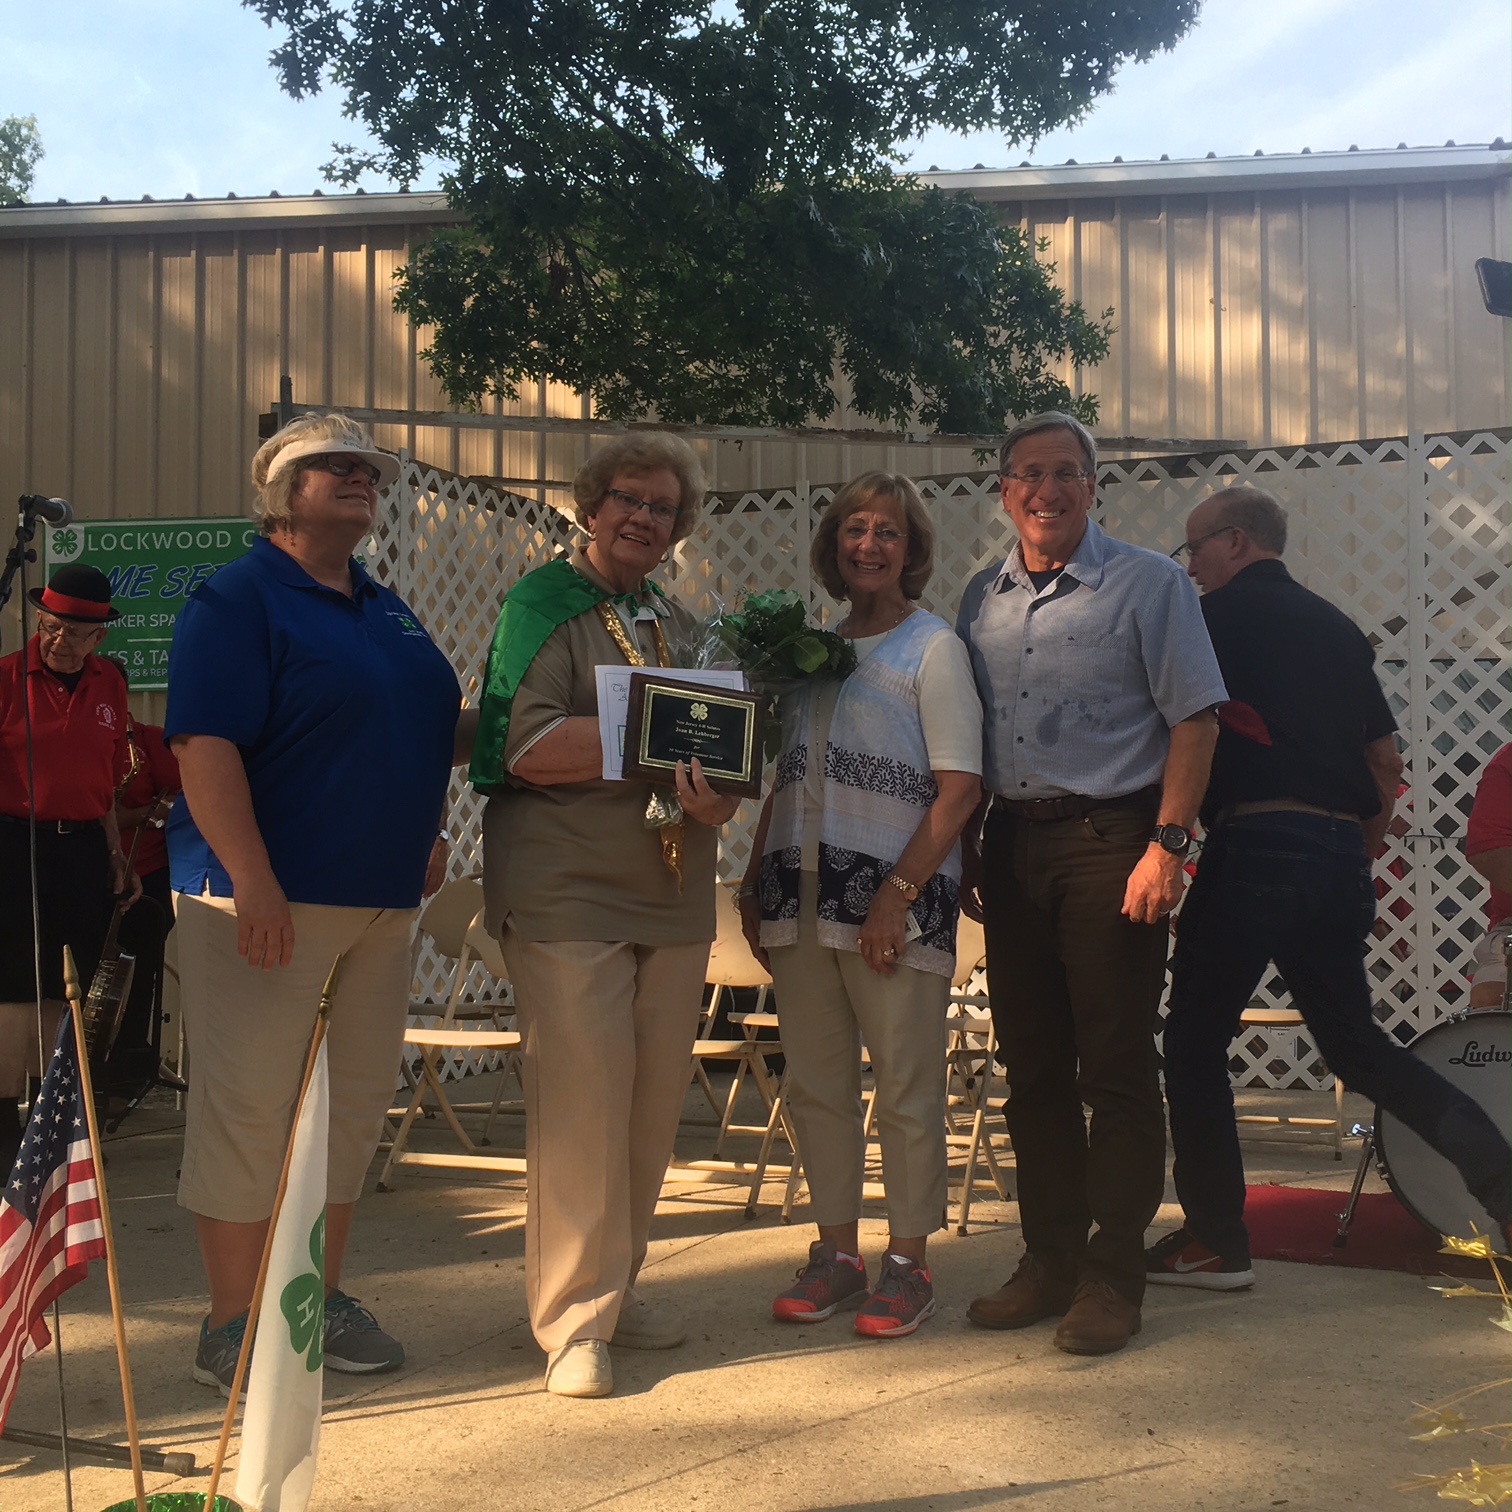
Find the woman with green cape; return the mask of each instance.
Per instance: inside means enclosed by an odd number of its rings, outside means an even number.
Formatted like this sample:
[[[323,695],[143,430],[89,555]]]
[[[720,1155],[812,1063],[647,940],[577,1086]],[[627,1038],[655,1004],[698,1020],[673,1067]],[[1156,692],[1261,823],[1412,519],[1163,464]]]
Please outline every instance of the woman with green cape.
[[[562,1396],[603,1396],[614,1387],[608,1346],[661,1349],[681,1344],[685,1328],[671,1308],[642,1296],[634,1285],[682,1109],[714,922],[713,887],[718,827],[732,818],[739,801],[710,790],[697,764],[676,774],[677,807],[645,781],[603,779],[595,671],[598,665],[672,666],[671,646],[687,643],[694,622],[647,578],[693,528],[707,487],[698,457],[684,441],[662,432],[622,436],[595,451],[573,480],[576,517],[588,540],[579,549],[529,572],[506,594],[491,649],[471,781],[485,795],[484,872],[488,927],[501,940],[522,1030],[527,1127],[526,1291],[533,1332],[548,1356],[545,1388]]]

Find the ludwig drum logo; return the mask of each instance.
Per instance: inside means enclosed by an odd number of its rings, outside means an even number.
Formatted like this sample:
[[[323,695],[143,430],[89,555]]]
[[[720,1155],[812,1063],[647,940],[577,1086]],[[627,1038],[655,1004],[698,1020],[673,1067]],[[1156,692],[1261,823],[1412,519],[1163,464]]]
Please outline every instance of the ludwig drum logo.
[[[1512,1061],[1512,1051],[1495,1045],[1489,1045],[1483,1049],[1477,1040],[1469,1040],[1461,1054],[1450,1058],[1448,1063],[1452,1065],[1463,1065],[1471,1067],[1480,1067]]]

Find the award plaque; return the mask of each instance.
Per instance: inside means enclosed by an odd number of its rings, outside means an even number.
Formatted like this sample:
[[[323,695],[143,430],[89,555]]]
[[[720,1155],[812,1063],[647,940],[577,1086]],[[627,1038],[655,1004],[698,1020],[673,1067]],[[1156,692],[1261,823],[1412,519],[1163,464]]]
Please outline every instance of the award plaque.
[[[760,699],[756,694],[715,686],[679,682],[651,671],[631,674],[624,754],[624,775],[670,786],[678,760],[690,764],[694,756],[700,761],[705,779],[716,791],[737,796],[759,796],[762,776],[762,737]]]

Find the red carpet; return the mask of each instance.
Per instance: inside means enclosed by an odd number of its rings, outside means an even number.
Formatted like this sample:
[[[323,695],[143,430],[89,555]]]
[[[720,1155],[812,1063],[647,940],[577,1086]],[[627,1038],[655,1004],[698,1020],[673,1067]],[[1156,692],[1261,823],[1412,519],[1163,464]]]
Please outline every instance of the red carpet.
[[[1253,1257],[1313,1264],[1390,1270],[1425,1276],[1444,1274],[1471,1277],[1491,1283],[1487,1263],[1438,1253],[1441,1241],[1418,1222],[1390,1192],[1361,1195],[1344,1249],[1334,1248],[1333,1241],[1348,1194],[1344,1191],[1265,1185],[1247,1187],[1245,1217]]]

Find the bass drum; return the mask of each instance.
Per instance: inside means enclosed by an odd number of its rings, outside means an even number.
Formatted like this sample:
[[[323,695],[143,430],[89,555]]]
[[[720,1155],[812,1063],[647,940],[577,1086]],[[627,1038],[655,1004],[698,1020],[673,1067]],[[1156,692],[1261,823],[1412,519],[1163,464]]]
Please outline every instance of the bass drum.
[[[1395,1116],[1377,1106],[1375,1126],[1377,1153],[1383,1175],[1402,1204],[1423,1224],[1437,1234],[1471,1238],[1474,1232],[1496,1234],[1496,1225],[1477,1200],[1470,1195],[1456,1168]],[[1512,1118],[1512,1017],[1505,1009],[1463,1013],[1429,1028],[1407,1047],[1413,1053],[1474,1100],[1507,1138]]]

